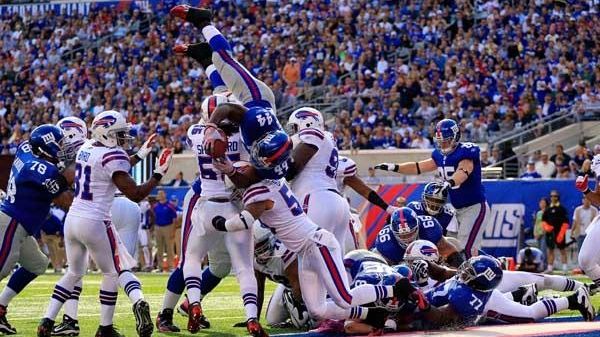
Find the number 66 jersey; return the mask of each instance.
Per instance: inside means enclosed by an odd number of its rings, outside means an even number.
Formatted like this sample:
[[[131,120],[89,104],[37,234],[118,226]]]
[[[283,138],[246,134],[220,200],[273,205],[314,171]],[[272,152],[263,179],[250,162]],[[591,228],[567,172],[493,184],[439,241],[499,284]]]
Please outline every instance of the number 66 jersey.
[[[79,150],[76,157],[75,168],[76,172],[75,183],[75,197],[69,213],[78,217],[94,220],[111,220],[110,209],[112,205],[117,187],[112,181],[112,177],[115,172],[123,172],[128,173],[131,167],[127,153],[122,148],[110,148],[100,145],[94,146],[94,141],[87,141]]]

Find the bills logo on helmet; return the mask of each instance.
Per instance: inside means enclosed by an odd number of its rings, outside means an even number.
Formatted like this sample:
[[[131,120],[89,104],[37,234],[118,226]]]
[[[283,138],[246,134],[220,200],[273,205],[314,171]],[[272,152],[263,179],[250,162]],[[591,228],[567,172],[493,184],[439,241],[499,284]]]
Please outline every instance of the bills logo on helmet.
[[[437,254],[437,249],[432,247],[424,246],[423,245],[420,249],[421,254],[425,255],[426,256],[433,256]]]
[[[83,133],[83,128],[79,124],[69,121],[64,121],[58,126],[62,129],[67,129],[74,128],[78,130],[79,132]]]
[[[314,112],[306,110],[301,110],[297,112],[295,116],[300,119],[303,119],[312,118],[316,121],[318,122],[319,121],[318,114],[317,114]]]
[[[106,116],[96,121],[95,120],[94,127],[102,127],[107,128],[115,124],[116,122],[116,118],[113,116]]]

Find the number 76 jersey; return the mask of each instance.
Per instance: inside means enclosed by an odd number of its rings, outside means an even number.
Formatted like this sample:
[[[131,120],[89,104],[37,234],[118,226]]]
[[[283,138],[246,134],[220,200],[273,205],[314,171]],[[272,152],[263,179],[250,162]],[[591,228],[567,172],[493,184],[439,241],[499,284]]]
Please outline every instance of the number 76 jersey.
[[[110,210],[117,187],[113,182],[112,177],[115,172],[123,172],[128,173],[131,167],[127,153],[122,148],[110,148],[99,145],[95,146],[94,141],[89,140],[80,149],[77,154],[75,164],[76,175],[75,180],[75,196],[69,214],[88,219],[95,220],[110,220]]]

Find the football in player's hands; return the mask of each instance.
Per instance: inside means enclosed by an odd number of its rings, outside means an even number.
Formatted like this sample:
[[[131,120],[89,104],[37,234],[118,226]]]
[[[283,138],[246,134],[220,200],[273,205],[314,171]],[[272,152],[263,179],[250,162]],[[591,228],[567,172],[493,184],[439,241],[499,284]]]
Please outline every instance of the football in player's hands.
[[[228,144],[228,140],[227,136],[224,131],[213,124],[207,124],[204,134],[204,140],[203,145],[205,153],[214,158],[220,158],[225,156],[227,150]]]

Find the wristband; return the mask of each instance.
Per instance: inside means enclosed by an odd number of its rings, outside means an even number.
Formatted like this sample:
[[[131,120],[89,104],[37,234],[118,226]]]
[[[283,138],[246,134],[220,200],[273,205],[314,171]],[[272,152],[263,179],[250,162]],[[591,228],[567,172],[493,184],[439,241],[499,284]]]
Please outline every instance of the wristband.
[[[415,162],[416,167],[417,171],[417,174],[421,174],[421,172],[420,167],[418,162]]]
[[[588,187],[585,191],[581,192],[585,195],[586,195],[590,193],[591,191],[592,190]]]
[[[393,171],[395,172],[399,172],[399,166],[398,164],[394,164],[394,166]]]
[[[159,181],[162,179],[163,175],[159,173],[156,173],[156,172],[152,174],[152,178],[153,178]]]
[[[370,191],[367,198],[370,203],[379,207],[385,211],[386,211],[389,205],[375,192],[374,191]]]
[[[449,179],[447,182],[449,183],[451,187],[455,187],[456,185],[456,181],[455,183],[454,179]]]
[[[137,159],[138,161],[142,161],[143,159],[137,154],[139,153],[135,153],[134,155]]]

